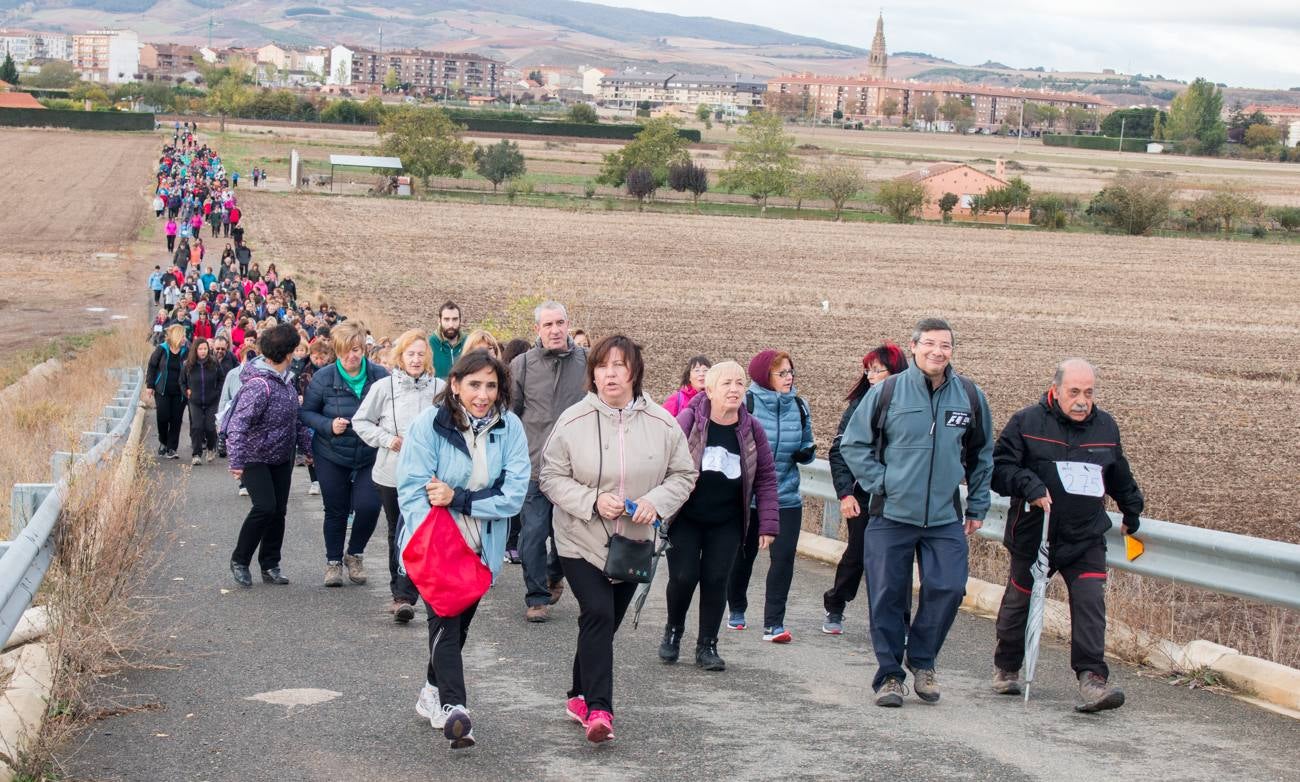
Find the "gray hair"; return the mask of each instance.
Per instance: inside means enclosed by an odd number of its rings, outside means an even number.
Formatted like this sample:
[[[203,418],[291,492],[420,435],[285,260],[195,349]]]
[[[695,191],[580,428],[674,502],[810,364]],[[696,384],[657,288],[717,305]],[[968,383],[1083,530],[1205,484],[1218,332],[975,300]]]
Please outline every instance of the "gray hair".
[[[948,322],[943,318],[932,317],[919,320],[913,330],[911,341],[914,343],[919,343],[922,334],[931,331],[939,331],[941,330],[950,332],[952,342],[954,347],[956,346],[956,336],[954,331]]]
[[[549,300],[543,302],[536,307],[534,311],[534,315],[535,323],[540,323],[541,319],[541,314],[545,311],[557,311],[561,312],[567,321],[567,310],[563,304],[553,300]]]
[[[1062,360],[1057,366],[1053,378],[1052,385],[1059,388],[1062,384],[1065,372],[1069,369],[1074,368],[1085,367],[1093,374],[1094,380],[1098,377],[1098,371],[1095,365],[1085,359],[1077,357],[1071,357]]]

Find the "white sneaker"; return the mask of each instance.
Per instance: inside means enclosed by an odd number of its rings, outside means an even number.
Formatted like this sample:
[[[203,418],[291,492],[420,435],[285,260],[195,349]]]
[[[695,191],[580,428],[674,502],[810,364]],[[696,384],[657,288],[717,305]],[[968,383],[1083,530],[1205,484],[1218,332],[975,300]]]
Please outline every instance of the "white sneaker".
[[[308,495],[320,495],[320,489],[319,482],[313,481],[310,485],[308,491]]]
[[[426,682],[423,686],[419,694],[415,708],[417,714],[423,718],[432,722],[434,715],[441,711],[441,707],[439,691],[436,687]]]
[[[462,705],[443,704],[440,710],[431,720],[431,725],[435,728],[441,728],[444,736],[451,744],[451,749],[462,749],[474,746],[475,740],[472,734],[472,725],[468,709]]]
[[[242,497],[246,497],[250,495],[247,489],[241,486],[238,491],[238,495]]]

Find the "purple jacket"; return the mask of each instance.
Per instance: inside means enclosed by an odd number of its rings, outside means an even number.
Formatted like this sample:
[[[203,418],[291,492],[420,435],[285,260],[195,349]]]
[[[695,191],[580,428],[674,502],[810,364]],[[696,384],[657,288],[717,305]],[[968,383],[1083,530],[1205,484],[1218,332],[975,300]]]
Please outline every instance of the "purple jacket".
[[[311,445],[307,427],[300,423],[298,414],[299,402],[296,389],[260,358],[245,364],[240,370],[241,386],[226,421],[227,447],[230,469],[243,469],[247,464],[258,463],[276,465],[292,461],[296,447],[309,454]]]
[[[751,507],[757,505],[759,534],[775,536],[779,533],[779,503],[773,454],[763,427],[741,404],[739,411],[737,434],[742,452],[741,467],[744,532],[748,531]],[[686,434],[688,447],[694,460],[696,469],[700,469],[704,450],[707,444],[707,429],[710,422],[711,404],[706,393],[699,392],[677,416],[677,420]]]

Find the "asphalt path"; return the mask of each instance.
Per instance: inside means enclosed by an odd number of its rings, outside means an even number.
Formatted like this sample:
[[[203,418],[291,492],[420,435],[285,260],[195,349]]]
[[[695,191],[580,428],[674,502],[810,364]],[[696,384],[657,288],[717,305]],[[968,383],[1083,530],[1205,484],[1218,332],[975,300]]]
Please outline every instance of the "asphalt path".
[[[901,710],[871,706],[869,684],[874,668],[863,596],[851,604],[843,637],[821,634],[821,593],[831,584],[832,568],[801,558],[797,564],[787,621],[795,641],[784,647],[762,642],[759,630],[724,631],[719,650],[729,666],[724,673],[705,673],[691,664],[695,616],[689,617],[681,665],[663,666],[655,655],[664,617],[663,582],[657,581],[637,630],[628,621],[616,637],[615,741],[592,747],[564,713],[579,607],[566,593],[547,624],[525,623],[521,570],[509,564],[479,609],[464,655],[477,748],[455,752],[413,710],[428,656],[423,614],[408,626],[396,625],[384,609],[389,601],[383,521],[366,554],[369,584],[324,589],[321,498],[307,495],[306,470],[295,469],[283,565],[292,585],[237,588],[226,567],[247,504],[221,462],[193,468],[183,459],[159,464],[165,486],[179,488],[183,499],[166,520],[165,558],[139,599],[153,609],[153,664],[104,683],[104,696],[118,703],[150,706],[98,721],[68,746],[63,762],[69,778],[103,780],[677,780],[902,779],[915,780],[1295,780],[1300,771],[1300,724],[1221,694],[1172,686],[1131,666],[1113,664],[1113,676],[1126,690],[1129,704],[1117,711],[1087,716],[1072,711],[1076,689],[1065,647],[1045,644],[1031,702],[990,692],[992,622],[959,614],[938,665],[943,701],[929,706],[911,695]],[[751,608],[762,605],[764,565],[761,558],[750,589]]]

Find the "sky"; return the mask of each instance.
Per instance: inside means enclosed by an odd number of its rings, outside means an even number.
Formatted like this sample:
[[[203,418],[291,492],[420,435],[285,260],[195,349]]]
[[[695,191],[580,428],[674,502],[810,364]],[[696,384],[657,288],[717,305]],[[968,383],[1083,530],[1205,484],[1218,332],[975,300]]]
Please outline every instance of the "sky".
[[[1256,0],[1242,7],[1229,2],[1200,0],[1089,0],[1085,3],[1057,3],[1050,0],[999,0],[993,3],[917,0],[885,7],[843,0],[658,0],[594,0],[600,4],[747,22],[869,49],[878,11],[884,11],[887,50],[925,52],[969,66],[993,60],[1015,67],[1043,67],[1060,71],[1114,69],[1122,73],[1158,74],[1188,81],[1199,76],[1234,86],[1286,89],[1300,86],[1300,1]]]

